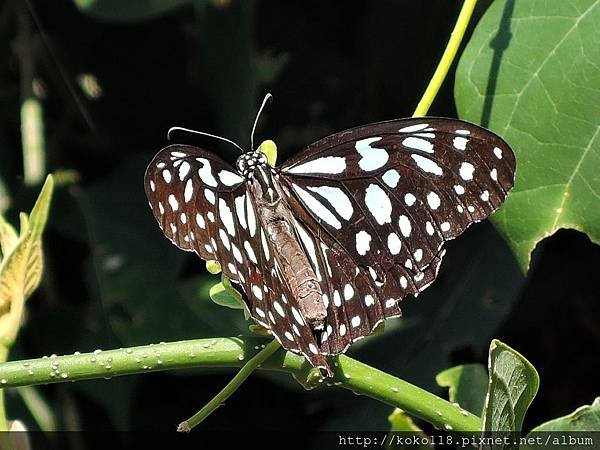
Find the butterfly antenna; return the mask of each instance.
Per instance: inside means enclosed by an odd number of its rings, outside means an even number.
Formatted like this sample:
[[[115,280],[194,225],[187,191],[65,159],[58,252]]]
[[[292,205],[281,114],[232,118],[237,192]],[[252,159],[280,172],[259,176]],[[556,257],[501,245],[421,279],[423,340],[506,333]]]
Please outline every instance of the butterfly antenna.
[[[269,93],[268,92],[265,96],[257,114],[255,119],[251,134],[251,150],[254,151],[254,135],[257,124],[263,110],[266,105],[267,101],[273,100],[273,96]]]
[[[183,131],[213,138],[226,142],[233,145],[237,148],[243,153],[245,153],[243,149],[239,145],[233,141],[223,137],[204,132],[194,130],[181,127],[172,127],[168,130],[167,137],[168,141],[171,139],[170,134],[174,131]]]

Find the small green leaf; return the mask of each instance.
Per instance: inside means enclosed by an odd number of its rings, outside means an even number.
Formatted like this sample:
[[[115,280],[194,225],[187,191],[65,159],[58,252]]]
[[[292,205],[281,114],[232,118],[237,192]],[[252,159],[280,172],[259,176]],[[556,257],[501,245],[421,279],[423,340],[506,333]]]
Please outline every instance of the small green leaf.
[[[597,397],[591,405],[586,405],[578,408],[570,414],[562,417],[557,418],[540,425],[532,430],[532,432],[572,432],[583,431],[587,432],[596,431],[600,431],[600,397]]]
[[[0,262],[2,258],[7,258],[14,249],[17,244],[18,240],[18,236],[16,231],[14,227],[10,224],[0,215]]]
[[[503,432],[508,436],[521,430],[525,414],[536,394],[539,386],[539,376],[534,367],[520,354],[505,344],[497,340],[493,340],[490,346],[488,367],[489,377],[489,383],[484,410],[483,425],[483,431],[493,432],[496,437],[502,436]],[[511,444],[513,440],[509,439],[499,448],[508,449],[515,449],[519,446]]]
[[[483,410],[488,382],[488,375],[483,365],[479,364],[467,364],[450,368],[440,373],[436,377],[436,381],[439,386],[449,388],[449,398],[451,402],[456,403],[462,408],[480,417]]]
[[[517,157],[516,183],[504,206],[493,217],[494,223],[504,234],[524,269],[528,269],[531,252],[541,240],[562,228],[571,228],[586,233],[593,242],[600,243],[600,209],[596,206],[600,200],[600,178],[597,168],[600,163],[600,129],[597,119],[600,115],[600,71],[597,63],[600,59],[600,2],[592,0],[538,2],[497,0],[493,2],[478,24],[462,56],[456,72],[455,99],[460,117],[483,125],[497,132],[512,145]]]
[[[219,274],[221,271],[221,267],[219,262],[215,260],[210,260],[206,261],[206,268],[208,272],[214,275]]]
[[[22,212],[20,216],[21,222],[20,234],[16,243],[12,242],[12,251],[0,262],[0,344],[6,347],[10,347],[16,337],[21,321],[22,313],[25,301],[37,287],[41,280],[43,264],[43,259],[41,243],[41,235],[46,223],[53,189],[53,179],[49,174],[29,218]],[[4,233],[10,235],[10,231],[6,232],[7,224],[0,225],[4,229]]]
[[[245,309],[245,305],[242,298],[241,294],[232,287],[226,277],[222,277],[222,281],[216,284],[210,288],[209,294],[214,303],[218,304],[218,305],[234,309]]]
[[[121,0],[73,0],[78,9],[83,13],[99,20],[113,22],[129,22],[149,20],[191,3],[191,0],[129,0],[125,2]]]
[[[276,165],[277,157],[277,147],[274,141],[270,140],[267,140],[262,142],[260,146],[258,147],[257,151],[262,152],[267,157],[267,161],[269,165],[273,167]]]
[[[402,437],[406,437],[404,433],[410,433],[414,435],[419,436],[420,440],[426,441],[427,437],[423,432],[404,411],[396,407],[393,412],[387,417],[391,425],[391,432],[403,433]],[[396,445],[392,437],[389,444],[386,448],[389,449],[402,449],[406,448],[417,449],[432,449],[433,445],[429,445],[420,443],[416,445]]]

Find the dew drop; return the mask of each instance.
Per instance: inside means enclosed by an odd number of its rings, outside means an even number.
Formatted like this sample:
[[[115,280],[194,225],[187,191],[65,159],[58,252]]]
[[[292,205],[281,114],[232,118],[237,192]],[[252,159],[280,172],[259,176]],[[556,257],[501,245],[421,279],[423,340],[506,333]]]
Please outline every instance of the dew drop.
[[[0,382],[4,385],[8,383],[9,382],[5,379],[2,379]]]
[[[395,387],[392,387],[391,390],[396,393],[399,392],[399,389]]]
[[[68,378],[68,374],[65,372],[64,371],[61,375],[61,378],[65,379]]]
[[[445,424],[444,427],[445,429],[451,431],[449,430],[453,430],[453,427],[449,424]]]
[[[133,352],[132,349],[127,349],[126,352],[127,354],[131,354]]]
[[[244,356],[243,354],[239,354],[238,357],[238,358],[240,361],[244,360]]]

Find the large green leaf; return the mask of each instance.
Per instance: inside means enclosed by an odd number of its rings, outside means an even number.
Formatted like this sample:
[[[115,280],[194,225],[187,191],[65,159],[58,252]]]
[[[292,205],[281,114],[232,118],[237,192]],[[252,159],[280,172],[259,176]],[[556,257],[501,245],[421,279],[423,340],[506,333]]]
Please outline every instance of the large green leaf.
[[[458,112],[462,118],[482,124],[497,132],[513,146],[517,156],[517,184],[503,207],[492,219],[506,236],[524,269],[528,267],[531,252],[539,241],[562,228],[572,228],[586,233],[595,243],[600,241],[600,175],[597,169],[600,164],[600,65],[600,2],[596,0],[560,1],[549,2],[530,0],[498,0],[492,4],[481,20],[463,54],[456,72],[455,96]]]
[[[600,431],[600,397],[597,397],[591,405],[586,405],[578,408],[570,414],[549,421],[534,428],[532,432],[567,432],[587,431]]]
[[[450,368],[440,373],[436,377],[436,381],[440,386],[449,388],[449,400],[454,403],[458,404],[462,408],[480,417],[483,410],[486,393],[487,392],[488,378],[487,373],[483,365],[479,364],[467,364]]]
[[[520,354],[505,344],[497,340],[493,340],[490,346],[488,369],[489,373],[489,382],[483,417],[483,431],[493,432],[495,437],[517,433],[521,430],[525,414],[537,392],[539,385],[539,377],[534,367]],[[500,447],[504,449],[519,448],[512,440],[508,440]]]

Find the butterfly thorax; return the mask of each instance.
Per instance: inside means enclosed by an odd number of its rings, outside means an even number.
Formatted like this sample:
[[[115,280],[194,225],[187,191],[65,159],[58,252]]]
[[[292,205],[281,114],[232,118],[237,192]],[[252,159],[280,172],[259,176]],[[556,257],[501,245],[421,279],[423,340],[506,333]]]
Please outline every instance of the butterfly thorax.
[[[253,196],[257,210],[257,215],[260,219],[270,245],[276,250],[274,253],[286,285],[290,287],[290,293],[296,298],[302,315],[313,330],[323,330],[327,311],[323,301],[323,294],[314,271],[295,232],[294,219],[289,205],[278,181],[275,170],[268,166],[265,156],[259,152],[253,152],[242,155],[236,164],[249,186],[249,193]]]

